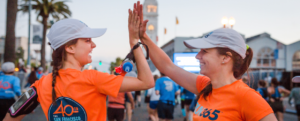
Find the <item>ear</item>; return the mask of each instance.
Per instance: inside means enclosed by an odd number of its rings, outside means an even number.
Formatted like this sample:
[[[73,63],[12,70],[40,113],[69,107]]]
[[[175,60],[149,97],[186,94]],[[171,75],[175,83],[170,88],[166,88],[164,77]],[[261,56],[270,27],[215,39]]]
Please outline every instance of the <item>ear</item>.
[[[71,53],[74,54],[75,53],[75,49],[74,45],[69,45],[71,46],[65,46],[65,49],[67,53]]]
[[[227,55],[225,56],[223,56],[223,62],[222,60],[223,65],[224,63],[228,63],[232,58],[230,57],[232,57],[232,53],[230,52],[226,52]]]

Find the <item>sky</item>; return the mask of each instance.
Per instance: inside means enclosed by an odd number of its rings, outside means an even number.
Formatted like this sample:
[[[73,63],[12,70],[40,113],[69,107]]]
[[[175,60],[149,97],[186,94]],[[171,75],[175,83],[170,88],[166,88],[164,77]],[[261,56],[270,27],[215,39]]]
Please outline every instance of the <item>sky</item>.
[[[176,36],[187,37],[197,37],[203,34],[222,27],[221,20],[224,17],[234,17],[236,22],[233,29],[245,35],[246,38],[265,32],[269,33],[271,37],[285,44],[290,44],[300,40],[300,8],[299,10],[300,0],[246,0],[205,0],[158,0],[158,38],[159,36],[158,46],[162,46]],[[103,62],[103,66],[97,66],[98,70],[105,70],[110,62],[115,60],[116,57],[120,57],[124,58],[130,50],[128,36],[127,19],[128,21],[128,9],[132,8],[133,4],[137,0],[72,0],[66,3],[72,12],[71,18],[78,19],[82,21],[92,28],[107,28],[107,31],[104,36],[93,39],[97,46],[92,52],[93,65],[97,65],[100,60]],[[18,13],[16,25],[16,36],[28,36],[28,14]],[[0,0],[0,36],[5,35],[6,19],[6,0]],[[36,13],[32,11],[32,24],[37,24],[36,17]],[[48,45],[47,53],[47,58],[50,59],[50,48]],[[180,24],[178,25],[174,24],[177,16]],[[164,34],[164,29],[167,28],[167,34]],[[140,1],[144,4],[144,0]]]

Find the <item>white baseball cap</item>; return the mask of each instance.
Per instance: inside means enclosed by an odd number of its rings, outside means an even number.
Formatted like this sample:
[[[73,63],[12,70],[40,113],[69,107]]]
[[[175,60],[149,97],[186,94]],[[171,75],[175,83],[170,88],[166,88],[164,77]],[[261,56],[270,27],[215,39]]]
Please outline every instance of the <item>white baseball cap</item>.
[[[14,63],[10,62],[6,62],[2,64],[1,68],[3,72],[8,72],[6,73],[13,72],[14,72],[15,68],[15,67]]]
[[[50,31],[47,36],[51,45],[51,47],[55,50],[64,44],[70,41],[71,40],[79,38],[93,38],[102,36],[106,31],[108,29],[104,28],[92,29],[87,26],[86,24],[81,21],[74,19],[63,19],[65,20],[61,20],[52,25]]]
[[[247,56],[246,55],[247,46],[244,39],[243,38],[239,33],[232,29],[225,28],[221,28],[211,32],[202,38],[200,38],[189,40],[185,40],[184,42],[185,46],[186,46],[191,49],[202,49],[220,47],[228,48],[234,51],[240,55],[243,59]]]
[[[292,78],[292,82],[295,83],[300,83],[300,76],[296,76]]]

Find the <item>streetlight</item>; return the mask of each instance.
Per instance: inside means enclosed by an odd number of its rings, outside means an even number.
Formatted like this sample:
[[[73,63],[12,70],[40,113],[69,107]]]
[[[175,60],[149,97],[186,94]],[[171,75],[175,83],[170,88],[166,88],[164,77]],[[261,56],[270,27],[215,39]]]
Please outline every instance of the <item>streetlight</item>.
[[[235,20],[232,16],[229,20],[229,24],[231,27],[232,29],[234,24],[235,24]]]
[[[228,18],[227,17],[223,17],[222,20],[223,29],[224,28],[226,28],[226,26],[228,23]]]
[[[29,15],[28,20],[29,18],[28,23],[28,44],[27,42],[28,46],[28,48],[27,52],[28,50],[27,54],[28,52],[27,57],[27,66],[31,67],[30,66],[30,58],[31,60],[30,51],[30,44],[31,40],[30,42],[31,38],[30,39],[31,35],[30,33],[31,31],[31,27],[30,29],[31,25],[31,11],[32,7],[31,4],[31,0],[29,0],[29,7],[28,11]]]

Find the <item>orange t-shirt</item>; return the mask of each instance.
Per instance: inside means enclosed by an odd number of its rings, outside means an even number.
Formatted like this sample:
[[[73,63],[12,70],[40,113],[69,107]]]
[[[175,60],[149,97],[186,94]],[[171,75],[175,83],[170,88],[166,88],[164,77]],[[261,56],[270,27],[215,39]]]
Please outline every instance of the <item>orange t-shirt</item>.
[[[108,107],[112,108],[125,109],[125,105],[124,107],[125,103],[125,93],[123,92],[119,92],[117,97],[108,96],[108,104],[109,102]]]
[[[39,80],[35,82],[32,86],[36,87],[38,96],[38,100],[40,103],[46,117],[48,121],[62,121],[66,120],[79,121],[86,121],[84,120],[93,121],[106,121],[106,99],[107,95],[116,97],[118,94],[123,80],[123,76],[118,76],[112,75],[105,73],[99,72],[95,70],[87,70],[81,71],[73,69],[62,69],[58,71],[60,75],[56,77],[55,90],[57,97],[56,101],[56,105],[52,105],[52,73],[47,75],[43,77]]]
[[[207,101],[201,96],[198,101],[194,111],[193,120],[196,121],[209,121],[213,120],[218,121],[257,121],[270,114],[274,112],[266,101],[261,97],[259,93],[258,93],[240,80],[237,80],[231,84],[215,89],[213,89],[211,93],[206,97]],[[197,78],[196,85],[199,93],[209,82],[211,80],[205,76],[198,76]]]

